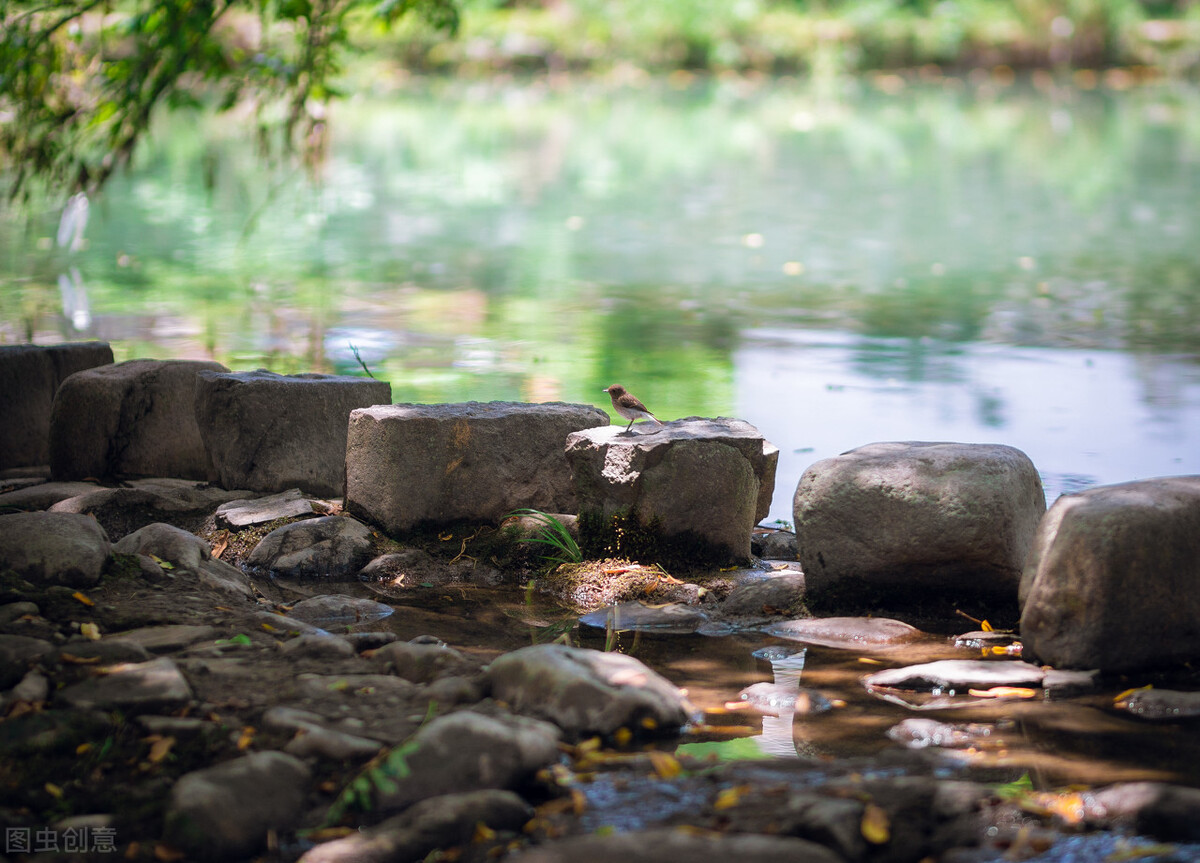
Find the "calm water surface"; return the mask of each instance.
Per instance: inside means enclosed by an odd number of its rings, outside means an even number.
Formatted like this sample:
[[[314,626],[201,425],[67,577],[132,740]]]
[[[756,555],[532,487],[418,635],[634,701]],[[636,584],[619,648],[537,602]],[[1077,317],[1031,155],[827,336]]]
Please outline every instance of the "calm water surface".
[[[243,124],[195,116],[162,127],[129,172],[89,204],[86,222],[47,204],[29,224],[10,211],[0,218],[0,342],[109,339],[118,357],[214,357],[234,368],[363,373],[355,354],[392,387],[394,401],[547,400],[606,403],[600,389],[616,380],[638,394],[660,417],[735,415],[755,423],[782,452],[772,519],[790,520],[790,498],[802,470],[814,461],[871,441],[909,439],[1000,442],[1026,450],[1043,473],[1051,500],[1059,492],[1149,476],[1200,473],[1200,93],[1182,86],[1083,92],[1045,84],[945,80],[901,87],[890,79],[820,88],[791,81],[722,81],[680,89],[653,82],[603,87],[582,82],[408,87],[338,107],[328,155],[314,174],[261,160]]]

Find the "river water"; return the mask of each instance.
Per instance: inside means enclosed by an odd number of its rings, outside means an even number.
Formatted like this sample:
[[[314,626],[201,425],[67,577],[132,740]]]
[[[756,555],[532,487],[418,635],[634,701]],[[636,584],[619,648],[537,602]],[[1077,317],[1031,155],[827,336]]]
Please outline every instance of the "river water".
[[[661,417],[737,415],[758,426],[782,452],[771,520],[791,520],[791,496],[802,470],[814,461],[871,441],[909,439],[999,442],[1023,448],[1043,473],[1048,496],[1093,485],[1200,470],[1200,93],[1180,84],[1082,92],[1044,78],[903,80],[883,76],[820,86],[788,79],[599,83],[576,80],[387,86],[333,109],[328,157],[312,172],[260,157],[246,122],[200,115],[163,123],[127,173],[65,221],[58,203],[40,205],[28,223],[9,210],[0,221],[0,343],[108,338],[118,357],[213,357],[234,368],[363,373],[358,359],[392,384],[394,401],[561,400],[606,404],[601,388],[620,381]]]

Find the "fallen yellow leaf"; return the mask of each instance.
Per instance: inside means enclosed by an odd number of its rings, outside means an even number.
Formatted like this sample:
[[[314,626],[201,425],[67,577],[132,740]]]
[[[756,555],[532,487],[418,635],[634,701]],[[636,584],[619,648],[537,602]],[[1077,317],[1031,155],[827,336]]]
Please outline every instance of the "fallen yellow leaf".
[[[254,727],[246,726],[242,730],[236,745],[238,750],[245,750],[252,744],[256,730]]]
[[[162,863],[174,863],[186,859],[184,852],[162,843],[155,844],[154,858]]]
[[[1128,689],[1115,696],[1113,700],[1114,704],[1119,704],[1138,692],[1149,691],[1154,687],[1150,684],[1144,686]]]
[[[81,755],[85,754],[93,748],[93,743],[83,743],[77,746],[75,751],[77,755]]]
[[[623,746],[627,745],[632,740],[633,734],[631,730],[625,727],[619,727],[614,733],[614,740],[618,745]]]
[[[494,839],[496,835],[495,831],[481,821],[476,823],[472,841],[476,843],[486,842]]]
[[[45,791],[57,799],[61,799],[64,793],[62,788],[54,784],[55,783],[46,782],[44,786]]]
[[[876,804],[872,803],[867,803],[864,809],[860,827],[861,834],[870,844],[881,845],[887,843],[890,838],[890,825],[888,816],[886,811]]]
[[[81,592],[77,591],[72,594],[73,598],[87,606],[94,606],[95,602]]]
[[[80,632],[87,639],[95,641],[101,639],[101,634],[98,627],[95,623],[88,622],[80,625]]]
[[[718,794],[713,803],[713,808],[718,811],[728,809],[737,805],[740,801],[741,797],[751,790],[751,786],[747,785],[739,785],[730,788],[724,789]]]
[[[982,698],[1033,698],[1037,696],[1037,691],[1029,688],[1005,686],[998,686],[983,690],[969,689],[969,695]]]
[[[648,755],[656,773],[663,779],[671,779],[677,777],[683,772],[682,767],[677,759],[668,753],[656,751],[650,751]]]
[[[985,619],[981,621],[981,627],[982,631],[987,632],[991,632],[995,630],[988,620]]]
[[[167,755],[177,740],[173,737],[163,737],[159,735],[152,735],[144,740],[151,743],[151,748],[147,759],[152,763],[160,763]]]

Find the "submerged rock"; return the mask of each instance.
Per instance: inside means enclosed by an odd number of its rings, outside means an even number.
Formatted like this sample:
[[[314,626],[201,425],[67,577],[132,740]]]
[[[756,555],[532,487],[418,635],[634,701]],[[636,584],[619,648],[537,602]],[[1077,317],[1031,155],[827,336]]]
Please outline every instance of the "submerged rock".
[[[669,603],[661,605],[648,605],[639,601],[621,603],[594,611],[580,617],[580,622],[589,626],[618,631],[636,631],[666,634],[684,634],[691,633],[708,620],[708,615],[699,609],[682,603]]]
[[[1118,705],[1134,715],[1151,720],[1175,720],[1200,716],[1200,692],[1177,691],[1161,689],[1142,689],[1132,693]]]
[[[907,644],[922,637],[923,633],[914,627],[901,621],[885,618],[833,617],[785,621],[764,627],[763,631],[777,637],[828,647],[857,650],[868,648],[885,648]]]
[[[907,718],[889,729],[886,734],[888,738],[912,749],[920,749],[929,747],[942,748],[963,748],[978,745],[992,734],[993,726],[985,724],[975,724],[955,725],[926,718]]]
[[[305,599],[292,606],[288,613],[290,617],[316,624],[354,624],[378,620],[391,615],[395,611],[391,606],[362,598],[338,594],[316,596]]]
[[[1026,662],[1009,660],[986,661],[982,660],[941,660],[934,662],[877,672],[864,678],[864,683],[868,688],[881,687],[917,690],[950,690],[985,689],[998,686],[1027,687],[1039,687],[1046,674],[1044,669]]]

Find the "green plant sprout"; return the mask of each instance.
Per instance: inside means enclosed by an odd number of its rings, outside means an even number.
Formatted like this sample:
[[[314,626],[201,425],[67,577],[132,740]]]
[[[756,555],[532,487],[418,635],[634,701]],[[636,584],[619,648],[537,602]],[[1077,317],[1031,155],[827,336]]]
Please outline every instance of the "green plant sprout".
[[[528,517],[540,524],[537,534],[521,541],[547,545],[557,552],[541,555],[544,560],[557,564],[582,562],[583,558],[579,545],[563,523],[550,514],[532,508],[521,508],[510,513],[505,518],[518,517]]]

